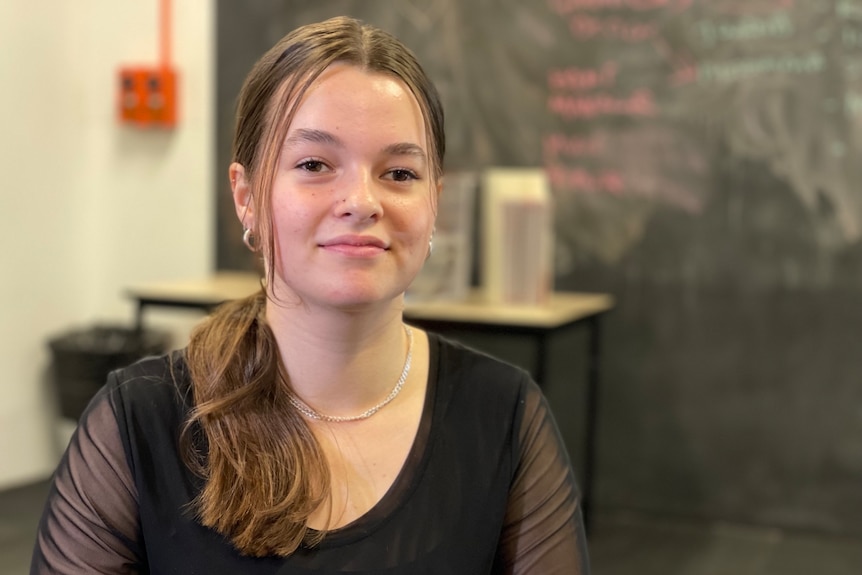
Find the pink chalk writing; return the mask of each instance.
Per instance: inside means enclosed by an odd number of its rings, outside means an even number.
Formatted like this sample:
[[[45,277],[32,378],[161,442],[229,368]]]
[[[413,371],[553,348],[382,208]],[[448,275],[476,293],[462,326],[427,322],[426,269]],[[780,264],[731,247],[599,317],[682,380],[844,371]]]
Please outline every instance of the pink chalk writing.
[[[652,92],[648,89],[638,89],[626,98],[602,93],[578,96],[562,95],[551,95],[548,100],[547,107],[550,112],[565,119],[586,119],[604,116],[628,116],[645,117],[657,115],[658,111]]]
[[[615,39],[633,43],[647,41],[658,36],[657,25],[653,22],[636,22],[614,17],[595,17],[587,15],[577,15],[571,17],[569,21],[569,28],[572,35],[579,40],[586,40],[600,38]]]
[[[599,69],[570,67],[562,69],[556,69],[548,71],[548,86],[553,90],[590,90],[601,87],[609,87],[615,84],[618,68],[617,62],[610,61],[604,63]]]
[[[569,167],[557,165],[551,165],[546,167],[548,178],[552,187],[559,190],[565,190],[589,193],[605,193],[613,195],[620,195],[625,192],[626,186],[622,174],[614,170],[603,170],[597,173],[581,167]]]
[[[719,14],[739,15],[768,14],[773,12],[793,9],[795,4],[795,0],[745,0],[739,4],[727,3],[718,3],[714,6],[710,6],[711,10]]]
[[[561,158],[596,157],[601,155],[606,150],[606,141],[604,137],[593,135],[584,137],[573,135],[557,133],[547,134],[543,137],[543,154],[546,163],[551,163]]]
[[[697,67],[692,56],[686,53],[678,53],[672,48],[665,38],[660,37],[653,40],[652,44],[657,54],[665,61],[671,65],[673,71],[670,75],[670,81],[672,85],[677,86],[694,82],[697,78]]]
[[[685,9],[691,4],[692,0],[548,0],[549,7],[557,14],[564,15],[579,11],[591,11],[628,9],[634,11],[647,11],[668,8]]]
[[[662,179],[649,181],[629,180],[621,170],[608,168],[596,169],[549,164],[545,166],[549,181],[553,189],[558,192],[572,192],[580,194],[600,194],[621,198],[642,198],[671,205],[689,213],[700,213],[703,209],[703,200],[687,189],[674,182]]]
[[[696,81],[698,73],[696,65],[692,64],[679,65],[672,73],[670,78],[672,86],[679,86],[692,83],[692,82]]]

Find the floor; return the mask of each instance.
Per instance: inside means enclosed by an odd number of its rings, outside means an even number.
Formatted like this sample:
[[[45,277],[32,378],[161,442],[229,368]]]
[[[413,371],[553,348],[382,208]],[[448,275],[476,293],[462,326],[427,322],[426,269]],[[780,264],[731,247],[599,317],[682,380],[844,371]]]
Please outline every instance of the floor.
[[[29,571],[30,554],[33,547],[34,535],[41,511],[41,507],[47,492],[47,483],[41,482],[30,485],[0,492],[0,575],[26,575]]]
[[[776,529],[760,528],[723,524],[698,524],[626,514],[611,516],[597,515],[590,543],[592,575],[857,575],[862,572],[862,540],[811,534],[787,533]],[[48,486],[43,482],[0,493],[0,575],[27,575],[34,534]]]
[[[709,524],[678,521],[633,515],[609,517],[598,515],[590,545],[593,575],[846,575],[862,573],[862,538],[848,538],[809,533],[787,532],[777,529],[724,524]]]

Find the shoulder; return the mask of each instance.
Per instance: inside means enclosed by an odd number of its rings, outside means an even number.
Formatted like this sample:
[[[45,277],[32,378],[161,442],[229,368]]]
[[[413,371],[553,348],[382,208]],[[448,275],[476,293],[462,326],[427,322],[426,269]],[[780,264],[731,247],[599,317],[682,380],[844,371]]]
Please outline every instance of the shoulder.
[[[175,351],[164,355],[144,358],[126,367],[114,371],[109,374],[106,389],[120,426],[149,427],[159,423],[175,424],[183,419],[191,404],[191,389],[182,351]]]
[[[436,334],[430,333],[429,340],[431,351],[432,372],[436,377],[439,392],[456,403],[465,401],[478,407],[485,413],[489,413],[501,410],[511,414],[513,410],[522,411],[526,395],[538,390],[527,371],[517,366],[483,352]]]
[[[478,377],[496,385],[521,384],[530,379],[530,375],[522,368],[496,357],[435,333],[431,332],[428,337],[432,351],[432,362],[435,355],[439,365],[447,375],[452,375]]]
[[[178,392],[184,393],[188,388],[184,357],[183,351],[178,350],[163,355],[147,357],[125,367],[112,371],[108,377],[107,387],[109,392],[115,396],[134,397],[141,399],[154,398],[158,396]]]

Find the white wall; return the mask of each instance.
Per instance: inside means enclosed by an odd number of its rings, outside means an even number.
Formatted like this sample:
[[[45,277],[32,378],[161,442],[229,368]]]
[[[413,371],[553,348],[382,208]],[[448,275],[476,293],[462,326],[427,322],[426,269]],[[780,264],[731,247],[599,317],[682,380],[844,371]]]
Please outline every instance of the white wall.
[[[124,287],[134,283],[201,276],[213,269],[214,198],[214,0],[178,0],[173,3],[173,62],[180,76],[180,121],[173,131],[144,131],[119,125],[114,111],[116,72],[121,65],[158,63],[158,2],[116,2],[108,0],[46,0],[36,3],[0,2],[0,126],[1,211],[4,216],[0,231],[0,366],[0,489],[49,475],[58,460],[56,408],[46,372],[51,362],[46,340],[67,328],[103,321],[131,323],[134,313],[132,302],[123,295]],[[182,339],[193,319],[156,314],[148,320],[156,327],[173,329]]]

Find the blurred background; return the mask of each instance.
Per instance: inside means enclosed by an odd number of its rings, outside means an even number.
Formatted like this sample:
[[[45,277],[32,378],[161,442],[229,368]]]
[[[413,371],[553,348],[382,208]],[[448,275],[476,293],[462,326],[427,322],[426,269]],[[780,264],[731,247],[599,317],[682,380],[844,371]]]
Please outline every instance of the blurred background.
[[[603,320],[601,382],[595,474],[595,525],[590,537],[595,573],[858,573],[862,565],[862,362],[856,348],[862,305],[862,0],[657,0],[649,3],[618,0],[247,1],[179,0],[168,3],[47,0],[36,5],[0,3],[0,110],[4,126],[0,157],[7,184],[0,200],[4,212],[0,348],[6,375],[0,381],[0,573],[24,573],[45,485],[75,424],[59,414],[48,340],[67,329],[102,322],[131,326],[136,308],[125,290],[143,282],[200,278],[218,270],[247,270],[251,267],[229,199],[226,174],[236,94],[250,65],[283,34],[300,24],[339,14],[355,15],[392,32],[415,50],[440,90],[447,113],[447,171],[479,173],[494,166],[545,168],[555,204],[555,290],[611,293],[617,305]],[[117,118],[122,68],[157,66],[165,57],[163,7],[170,5],[170,64],[177,76],[176,125],[142,127]],[[181,345],[199,313],[154,309],[146,321]],[[583,358],[574,353],[554,373],[575,372]],[[557,412],[563,428],[574,415]]]

